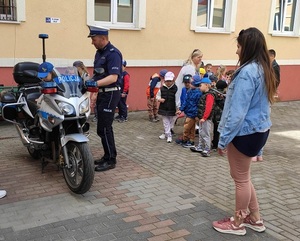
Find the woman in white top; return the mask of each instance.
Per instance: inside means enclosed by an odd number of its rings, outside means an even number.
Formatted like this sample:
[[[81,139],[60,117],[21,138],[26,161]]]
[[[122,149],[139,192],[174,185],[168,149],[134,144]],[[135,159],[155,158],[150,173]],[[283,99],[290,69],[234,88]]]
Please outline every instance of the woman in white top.
[[[178,87],[178,90],[176,94],[176,99],[180,99],[181,91],[182,93],[182,88],[184,87],[183,80],[183,76],[189,74],[193,76],[197,74],[199,74],[199,69],[201,65],[202,61],[203,54],[199,49],[195,49],[190,55],[188,59],[185,62],[179,73],[175,82],[177,87]]]

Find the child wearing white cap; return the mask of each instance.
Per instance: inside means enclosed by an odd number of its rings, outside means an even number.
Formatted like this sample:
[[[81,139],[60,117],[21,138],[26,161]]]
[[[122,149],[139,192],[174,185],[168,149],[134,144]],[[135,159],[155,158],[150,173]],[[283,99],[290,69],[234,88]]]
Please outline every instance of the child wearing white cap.
[[[172,142],[172,138],[171,129],[174,125],[174,123],[176,119],[176,114],[179,113],[179,109],[180,101],[179,96],[178,98],[176,94],[178,89],[174,81],[175,76],[173,72],[168,71],[165,75],[164,80],[165,80],[163,85],[158,92],[156,96],[157,101],[160,103],[158,111],[158,114],[162,115],[162,119],[164,128],[164,134],[163,134],[158,138],[163,139],[167,138],[167,142],[170,143]]]

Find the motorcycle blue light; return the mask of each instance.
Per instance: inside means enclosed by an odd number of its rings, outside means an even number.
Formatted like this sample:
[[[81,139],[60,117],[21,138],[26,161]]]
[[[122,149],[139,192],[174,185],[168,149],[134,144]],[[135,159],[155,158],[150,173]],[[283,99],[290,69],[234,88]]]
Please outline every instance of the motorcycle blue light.
[[[42,93],[45,94],[53,94],[57,93],[57,86],[55,82],[51,81],[44,81],[44,83],[43,81],[41,85],[42,87]]]

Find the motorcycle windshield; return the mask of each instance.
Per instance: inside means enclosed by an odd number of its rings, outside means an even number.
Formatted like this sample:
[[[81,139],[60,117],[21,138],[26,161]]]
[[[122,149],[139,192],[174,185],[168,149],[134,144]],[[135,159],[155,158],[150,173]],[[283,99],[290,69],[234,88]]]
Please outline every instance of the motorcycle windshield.
[[[79,97],[79,99],[82,95],[83,81],[81,77],[78,74],[77,68],[72,66],[73,67],[58,67],[54,69],[55,75],[53,79],[56,83],[58,88],[58,94],[59,94],[67,98],[74,97]]]

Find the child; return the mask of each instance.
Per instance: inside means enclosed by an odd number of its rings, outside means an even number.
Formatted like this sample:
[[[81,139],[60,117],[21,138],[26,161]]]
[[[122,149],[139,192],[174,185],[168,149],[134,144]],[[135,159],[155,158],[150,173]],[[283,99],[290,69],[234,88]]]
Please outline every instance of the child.
[[[214,88],[215,88],[216,84],[218,80],[218,77],[216,75],[212,74],[209,76],[208,76],[211,82],[211,87]]]
[[[79,74],[84,81],[86,81],[90,79],[90,76],[88,71],[86,67],[82,61],[78,60],[73,63],[73,67],[74,65],[77,69]],[[96,103],[98,92],[91,92],[90,95],[90,107],[92,111],[93,109],[94,115],[92,122],[98,121],[97,120],[97,112]]]
[[[48,82],[52,82],[54,77],[55,77],[54,66],[49,62],[44,62],[38,66],[38,72],[37,77],[41,79],[43,81]],[[42,101],[44,97],[43,94],[36,99],[35,100],[38,106],[40,106]]]
[[[179,97],[177,100],[176,95],[176,93],[178,89],[174,82],[174,77],[175,77],[174,73],[170,72],[167,72],[164,77],[164,81],[165,80],[163,85],[158,92],[156,96],[157,101],[160,103],[159,107],[158,114],[162,115],[164,130],[165,137],[167,138],[167,143],[171,143],[172,142],[172,138],[171,129],[174,124],[178,110],[180,102]]]
[[[215,100],[215,96],[212,90],[211,89],[211,82],[209,78],[203,78],[200,83],[200,89],[203,94],[202,95],[198,104],[198,115],[196,119],[196,121],[198,117],[199,123],[199,142],[197,147],[191,147],[190,150],[194,152],[199,152],[201,153],[203,157],[209,157],[210,155],[211,142],[210,129],[211,131],[213,109]]]
[[[204,68],[208,77],[209,77],[213,74],[212,70],[212,66],[213,67],[211,63],[207,63],[209,64],[206,64]]]
[[[44,81],[48,82],[49,81],[53,81],[53,76],[54,66],[49,62],[44,62],[41,64],[40,65],[38,69],[38,73],[37,77],[43,80]]]
[[[216,75],[219,81],[220,80],[225,80],[226,82],[226,78],[225,74],[227,69],[226,66],[222,65],[220,65],[217,69]]]
[[[118,116],[114,119],[121,123],[126,122],[128,121],[127,114],[127,103],[126,105],[127,97],[129,92],[129,88],[130,76],[126,70],[125,71],[127,63],[125,60],[123,60],[122,65],[122,75],[121,90],[121,96],[120,100],[118,104]]]
[[[197,106],[200,98],[202,94],[199,88],[200,83],[201,79],[199,75],[193,75],[193,80],[191,84],[191,89],[188,90],[186,100],[182,106],[180,107],[180,111],[184,112],[186,116],[185,122],[184,124],[183,137],[181,142],[183,147],[189,148],[194,146],[195,132],[196,123],[196,119],[198,111],[198,107]],[[179,144],[177,141],[175,142]]]
[[[226,79],[227,84],[230,84],[234,71],[235,70],[229,70],[225,73]]]
[[[186,75],[184,75],[183,78],[184,88],[183,86],[182,91],[180,96],[180,100],[181,106],[183,105],[186,99],[187,93],[187,92],[191,87],[191,85],[192,75],[188,74]]]
[[[180,106],[183,106],[185,102],[187,95],[188,90],[191,88],[192,75],[188,74],[187,74],[183,76],[183,80],[184,88],[183,86],[182,91],[180,97]],[[180,118],[184,118],[185,116],[184,112],[182,110],[181,113],[177,116],[174,124],[176,124],[178,119]],[[182,144],[182,136],[181,136],[174,141],[178,144]],[[164,134],[159,137],[163,137],[159,139],[165,139]],[[174,129],[171,129],[172,135],[173,134],[175,134],[172,131]]]
[[[205,69],[201,67],[200,69],[199,67],[199,74],[202,79],[206,73],[206,70]]]
[[[73,66],[77,68],[79,76],[84,80],[82,81],[86,81],[90,79],[90,76],[87,68],[82,61],[78,60],[80,61],[75,61],[73,64]]]
[[[213,116],[212,120],[213,124],[213,133],[212,148],[213,150],[217,150],[219,139],[219,135],[220,135],[218,131],[218,126],[221,119],[222,114],[224,106],[225,100],[225,96],[227,85],[226,81],[222,80],[219,80],[216,84],[216,90],[219,91],[215,93],[215,103]]]
[[[154,122],[160,121],[159,120],[157,115],[158,113],[158,105],[156,97],[156,95],[159,90],[161,86],[161,79],[163,79],[165,75],[168,71],[166,69],[162,69],[158,75],[157,73],[153,74],[150,78],[150,81],[146,91],[147,99],[147,104],[149,117],[149,121]]]

